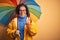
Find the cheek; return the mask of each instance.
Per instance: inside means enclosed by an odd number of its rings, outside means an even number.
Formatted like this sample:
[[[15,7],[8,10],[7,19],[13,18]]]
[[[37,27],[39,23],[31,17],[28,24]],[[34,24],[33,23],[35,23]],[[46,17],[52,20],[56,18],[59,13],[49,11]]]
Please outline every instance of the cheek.
[[[26,15],[26,12],[23,12],[24,15]]]
[[[26,10],[24,13],[26,14]]]

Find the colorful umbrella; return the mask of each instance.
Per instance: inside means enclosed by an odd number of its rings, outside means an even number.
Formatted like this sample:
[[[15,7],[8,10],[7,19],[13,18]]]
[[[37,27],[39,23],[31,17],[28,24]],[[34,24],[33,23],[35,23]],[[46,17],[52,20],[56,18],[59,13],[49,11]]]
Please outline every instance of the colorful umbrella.
[[[15,9],[17,5],[17,1],[20,3],[23,3],[27,5],[30,12],[30,16],[33,21],[36,22],[40,17],[41,13],[40,6],[34,1],[36,0],[19,0],[21,1],[16,0],[7,0],[3,1],[5,0],[0,0],[0,23],[5,25],[8,24],[9,21],[11,17],[14,13]]]

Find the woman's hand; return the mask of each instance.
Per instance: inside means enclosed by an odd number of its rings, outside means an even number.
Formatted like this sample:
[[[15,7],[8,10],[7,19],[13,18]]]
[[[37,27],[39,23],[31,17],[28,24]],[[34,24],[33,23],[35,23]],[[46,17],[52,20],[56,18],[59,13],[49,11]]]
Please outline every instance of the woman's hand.
[[[20,36],[20,32],[21,31],[17,30],[15,32],[16,35]]]
[[[27,19],[26,21],[26,25],[30,25],[30,19]]]

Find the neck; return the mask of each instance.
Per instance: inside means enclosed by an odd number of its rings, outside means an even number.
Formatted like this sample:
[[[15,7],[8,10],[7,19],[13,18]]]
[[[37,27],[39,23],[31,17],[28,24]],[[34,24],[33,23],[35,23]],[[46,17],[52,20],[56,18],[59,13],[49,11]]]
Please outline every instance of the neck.
[[[18,18],[26,18],[28,16],[26,15],[24,16],[18,15]]]

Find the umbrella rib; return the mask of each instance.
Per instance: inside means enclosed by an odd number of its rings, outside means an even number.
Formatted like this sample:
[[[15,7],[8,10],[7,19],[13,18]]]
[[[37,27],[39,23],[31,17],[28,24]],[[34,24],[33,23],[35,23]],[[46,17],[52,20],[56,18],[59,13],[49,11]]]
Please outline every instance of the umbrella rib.
[[[13,10],[9,11],[0,21],[1,23],[6,25],[9,21],[9,19],[7,19],[11,17],[9,16],[12,15],[12,11],[15,11]],[[8,14],[9,13],[11,14]]]
[[[3,6],[5,7],[0,7],[0,13],[4,11],[9,10],[13,8],[14,8],[16,7],[8,6]]]
[[[36,11],[38,10],[34,9],[32,9]],[[33,8],[28,7],[31,9]],[[40,12],[39,10],[38,12]]]
[[[39,6],[31,5],[27,5],[27,6],[34,9],[38,11],[41,11]],[[31,6],[32,6],[33,7],[31,7]]]
[[[28,1],[26,2],[23,3],[27,5],[33,4],[32,5],[40,6],[34,1]]]
[[[0,2],[2,4],[7,4],[11,6],[16,6],[9,3]]]
[[[6,13],[3,15],[4,12],[3,11],[0,15],[0,21],[2,17],[3,18],[7,13]],[[10,12],[12,10],[14,9],[10,9]],[[7,10],[8,11],[9,13],[9,10]],[[5,10],[5,12],[6,12],[6,11]],[[1,17],[1,15],[2,15],[2,16]]]
[[[30,9],[35,10],[35,13],[33,13],[33,11],[30,10],[32,13],[39,18],[40,18],[41,12],[38,12],[37,10],[30,8]],[[36,13],[36,10],[38,13],[37,14],[35,14]],[[40,14],[39,14],[40,13]],[[38,14],[39,14],[39,15]]]

